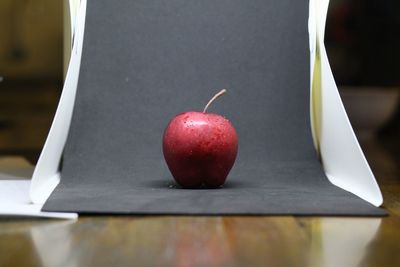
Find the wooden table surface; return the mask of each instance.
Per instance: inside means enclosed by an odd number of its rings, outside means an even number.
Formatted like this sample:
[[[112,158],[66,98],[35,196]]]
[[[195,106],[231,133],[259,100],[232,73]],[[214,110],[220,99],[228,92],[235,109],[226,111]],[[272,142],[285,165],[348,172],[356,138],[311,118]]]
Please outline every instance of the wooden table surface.
[[[384,207],[391,215],[383,218],[351,217],[231,216],[82,216],[76,221],[40,219],[0,218],[0,266],[124,266],[248,266],[333,266],[337,267],[358,266],[377,266],[381,267],[400,266],[400,170],[397,159],[376,142],[371,142],[364,146],[367,156],[378,179],[384,195]]]

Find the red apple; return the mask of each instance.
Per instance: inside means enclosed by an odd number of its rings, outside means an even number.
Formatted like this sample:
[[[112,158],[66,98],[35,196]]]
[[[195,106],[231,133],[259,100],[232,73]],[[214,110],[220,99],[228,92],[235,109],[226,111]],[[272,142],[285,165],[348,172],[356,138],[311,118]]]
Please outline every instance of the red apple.
[[[214,96],[207,104],[203,112],[192,111],[179,114],[172,119],[165,130],[163,138],[163,151],[166,162],[176,182],[183,187],[188,188],[194,188],[203,186],[210,187],[219,187],[223,185],[236,159],[238,148],[238,140],[236,132],[231,123],[224,117],[218,114],[206,113],[208,106],[218,97],[227,91],[224,89]]]

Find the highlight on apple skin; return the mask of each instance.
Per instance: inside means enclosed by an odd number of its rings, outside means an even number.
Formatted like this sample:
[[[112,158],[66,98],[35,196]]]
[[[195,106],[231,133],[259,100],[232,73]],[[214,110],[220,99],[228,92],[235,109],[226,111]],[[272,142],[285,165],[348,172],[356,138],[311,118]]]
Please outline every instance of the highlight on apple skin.
[[[208,113],[206,111],[209,105],[217,98],[227,91],[224,89],[214,96],[208,103],[202,112],[191,111],[182,113],[175,116],[169,123],[164,132],[163,141],[163,153],[168,167],[177,183],[185,188],[198,188],[204,186],[210,188],[214,188],[222,186],[225,182],[230,171],[234,164],[238,150],[238,138],[235,130],[232,124],[224,117],[218,114]]]

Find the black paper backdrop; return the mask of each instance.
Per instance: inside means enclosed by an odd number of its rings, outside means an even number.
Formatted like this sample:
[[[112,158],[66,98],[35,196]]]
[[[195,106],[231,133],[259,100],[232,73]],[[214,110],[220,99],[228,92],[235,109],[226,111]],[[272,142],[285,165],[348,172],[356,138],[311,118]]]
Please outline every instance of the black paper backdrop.
[[[65,151],[61,182],[44,206],[46,211],[71,211],[84,213],[183,214],[318,214],[378,215],[384,212],[355,196],[330,184],[324,174],[312,144],[309,117],[309,52],[307,27],[308,1],[301,0],[217,0],[122,0],[116,1],[98,0],[88,2],[81,70],[73,119]],[[173,116],[183,111],[200,110],[212,95],[221,88],[228,88],[228,94],[213,104],[209,111],[225,115],[236,126],[239,138],[239,156],[224,188],[191,190],[176,187],[163,159],[161,145],[163,130]]]

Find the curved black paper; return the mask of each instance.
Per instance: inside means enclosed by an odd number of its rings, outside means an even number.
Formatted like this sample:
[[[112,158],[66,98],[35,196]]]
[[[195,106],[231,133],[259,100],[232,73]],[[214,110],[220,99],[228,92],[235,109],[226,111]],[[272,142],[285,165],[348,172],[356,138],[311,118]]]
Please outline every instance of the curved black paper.
[[[309,52],[307,27],[308,1],[302,0],[151,0],[92,1],[88,0],[81,70],[73,119],[65,151],[61,182],[43,207],[47,211],[70,211],[83,213],[160,214],[242,214],[377,215],[385,213],[353,195],[329,183],[316,156],[312,142],[309,118]],[[236,127],[239,138],[239,156],[224,188],[191,190],[176,187],[163,159],[161,145],[163,130],[173,116],[184,111],[201,110],[210,97],[220,88],[228,88],[228,94],[213,104],[209,111],[225,115]]]

